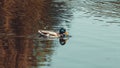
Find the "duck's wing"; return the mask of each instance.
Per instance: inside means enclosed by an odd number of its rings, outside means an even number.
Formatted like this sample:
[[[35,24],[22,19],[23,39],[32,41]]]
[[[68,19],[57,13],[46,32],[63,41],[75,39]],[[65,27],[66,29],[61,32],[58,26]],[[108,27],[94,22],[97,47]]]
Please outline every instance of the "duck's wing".
[[[51,36],[57,36],[59,34],[56,32],[44,30],[40,30],[37,32],[45,34],[49,34]]]
[[[38,34],[39,32],[42,36],[43,35],[45,34],[40,30],[38,30]]]

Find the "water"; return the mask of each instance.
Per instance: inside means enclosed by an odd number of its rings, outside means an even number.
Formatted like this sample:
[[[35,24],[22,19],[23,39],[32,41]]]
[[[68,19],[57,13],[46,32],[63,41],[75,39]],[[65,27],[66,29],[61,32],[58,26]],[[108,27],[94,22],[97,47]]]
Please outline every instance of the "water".
[[[0,26],[1,31],[0,29],[1,34],[0,39],[0,55],[1,53],[0,60],[0,68],[29,68],[74,68],[72,67],[79,68],[120,68],[120,53],[119,55],[120,49],[120,45],[119,47],[120,41],[120,30],[119,32],[120,26],[120,1],[114,0],[115,1],[109,0],[100,0],[102,1],[96,0],[54,0],[51,4],[51,5],[50,9],[44,9],[44,11],[49,10],[49,13],[45,12],[42,12],[43,16],[43,18],[40,22],[40,27],[39,26],[35,27],[34,28],[33,32],[32,32],[30,24],[28,24],[24,25],[24,23],[18,26],[18,24],[15,24],[16,22],[21,23],[16,20],[15,19],[15,23],[12,24],[13,26],[11,30],[13,30],[13,33],[10,32],[9,34],[3,33],[8,30],[7,29],[3,30],[1,29],[5,28],[4,26]],[[57,31],[62,27],[66,28],[66,29],[72,37],[71,37],[66,40],[65,41],[65,45],[61,45],[60,43],[60,39],[41,39],[37,37],[36,33],[38,29],[38,27],[47,30],[50,30]],[[25,19],[21,19],[18,21],[28,22],[32,23],[34,19],[27,18],[24,20]],[[38,16],[35,16],[35,22],[37,17]],[[47,19],[50,18],[50,21],[45,19]],[[48,24],[48,23],[52,23],[53,24]],[[29,27],[26,26],[29,25]]]
[[[66,21],[61,21],[62,24],[61,24],[57,27],[61,26],[66,27],[72,36],[67,42],[64,46],[60,46],[60,44],[55,45],[55,46],[59,46],[55,49],[54,55],[50,58],[52,59],[51,64],[51,66],[41,67],[44,68],[74,68],[72,67],[79,68],[118,68],[120,67],[119,62],[120,64],[120,53],[119,55],[120,49],[120,45],[119,47],[120,41],[120,30],[119,32],[120,26],[120,13],[119,15],[120,9],[118,9],[120,6],[117,1],[106,1],[82,0],[81,1],[77,0],[59,0],[59,2],[64,2],[66,6],[65,7],[63,6],[64,9],[67,5],[66,11],[68,9],[72,16],[66,20],[70,20],[69,23],[64,22]],[[65,26],[67,25],[71,26],[69,27]],[[58,2],[58,0],[55,1]],[[67,18],[62,18],[65,19]],[[57,42],[56,40],[55,42]]]

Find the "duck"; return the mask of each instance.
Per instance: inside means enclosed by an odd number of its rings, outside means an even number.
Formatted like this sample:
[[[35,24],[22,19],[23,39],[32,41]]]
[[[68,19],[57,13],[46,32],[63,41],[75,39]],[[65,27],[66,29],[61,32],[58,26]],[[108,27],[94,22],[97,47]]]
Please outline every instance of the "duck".
[[[47,30],[39,30],[38,29],[39,37],[50,37],[59,38],[63,38],[67,36],[68,35],[68,31],[67,33],[65,28],[62,28],[58,31],[60,32],[56,32]]]

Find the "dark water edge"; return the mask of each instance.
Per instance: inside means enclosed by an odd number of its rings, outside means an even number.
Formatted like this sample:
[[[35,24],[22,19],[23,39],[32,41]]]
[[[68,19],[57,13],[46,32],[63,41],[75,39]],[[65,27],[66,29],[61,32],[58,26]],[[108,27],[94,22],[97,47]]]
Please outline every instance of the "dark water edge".
[[[38,64],[38,62],[43,62],[47,61],[46,59],[46,55],[52,54],[52,50],[50,50],[52,42],[51,41],[45,42],[49,45],[44,46],[40,46],[37,44],[41,44],[45,41],[41,41],[41,43],[38,41],[33,40],[33,38],[31,38],[31,35],[36,34],[39,28],[40,29],[45,29],[43,28],[49,29],[55,24],[54,22],[50,23],[52,18],[50,17],[49,12],[51,8],[51,0],[0,0],[0,68],[31,68],[39,66],[43,66],[46,64]],[[42,57],[38,60],[38,56]],[[42,48],[42,51],[38,50],[41,48]],[[47,65],[49,65],[48,63]]]

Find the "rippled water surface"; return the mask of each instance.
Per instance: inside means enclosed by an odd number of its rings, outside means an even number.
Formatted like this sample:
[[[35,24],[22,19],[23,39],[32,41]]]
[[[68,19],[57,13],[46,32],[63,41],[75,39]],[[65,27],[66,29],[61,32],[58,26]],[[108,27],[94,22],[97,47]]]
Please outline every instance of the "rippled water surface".
[[[120,42],[120,30],[119,32],[120,26],[120,2],[118,1],[107,1],[101,0],[103,1],[95,0],[55,0],[55,2],[60,3],[62,2],[63,4],[58,6],[60,6],[63,8],[59,8],[58,11],[63,10],[67,13],[64,14],[57,17],[62,21],[59,22],[63,23],[58,25],[61,26],[62,26],[68,29],[68,31],[72,36],[67,42],[64,46],[60,46],[60,44],[57,44],[58,47],[56,47],[53,56],[50,58],[52,59],[51,64],[51,66],[42,67],[45,68],[74,68],[72,67],[79,68],[118,68],[120,67],[119,63],[120,63]],[[66,18],[63,16],[67,16],[65,15],[72,15]]]
[[[1,53],[0,60],[0,68],[74,68],[72,67],[79,68],[120,68],[120,36],[120,1],[118,0],[67,0],[53,0],[51,4],[51,5],[50,9],[44,9],[45,11],[48,10],[50,11],[46,14],[46,13],[47,12],[43,13],[43,22],[40,21],[40,28],[47,30],[50,30],[57,31],[62,27],[66,28],[66,29],[72,37],[71,37],[67,39],[57,39],[59,38],[53,39],[40,39],[36,33],[28,35],[30,31],[26,28],[32,29],[29,27],[24,28],[23,26],[24,24],[20,25],[14,24],[18,21],[17,20],[16,18],[15,23],[11,24],[13,25],[13,30],[16,34],[21,36],[17,36],[12,33],[8,34],[4,34],[3,28],[5,27],[1,26],[0,27],[0,33],[1,31],[0,40],[0,55]],[[61,40],[65,41],[65,45],[61,45],[60,42]],[[46,20],[50,18],[50,21]],[[35,30],[38,27],[34,27]],[[47,22],[47,23],[44,23],[44,21]],[[49,23],[53,23],[51,24],[47,24]],[[27,19],[24,20],[27,21]],[[45,17],[48,16],[47,18]]]

